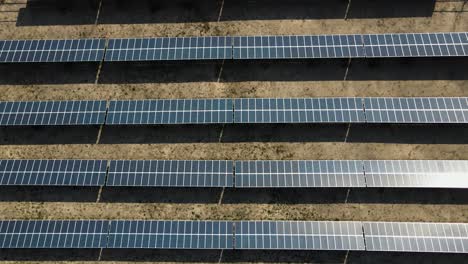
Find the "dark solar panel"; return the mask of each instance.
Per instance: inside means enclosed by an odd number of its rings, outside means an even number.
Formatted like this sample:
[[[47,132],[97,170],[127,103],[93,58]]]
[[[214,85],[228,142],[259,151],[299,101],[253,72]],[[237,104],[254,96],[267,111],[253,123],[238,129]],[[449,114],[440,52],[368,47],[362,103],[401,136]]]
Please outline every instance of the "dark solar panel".
[[[0,102],[0,125],[4,126],[27,125],[90,125],[103,124],[104,122],[106,111],[106,101],[32,101],[28,102]]]
[[[142,248],[165,249],[233,249],[233,223],[224,221],[111,221],[109,236],[108,248]]]
[[[373,161],[364,161],[364,165],[366,177],[366,182],[368,187],[385,187],[408,188],[468,188],[468,161],[446,161],[424,160],[413,161],[411,160],[396,160],[392,161],[386,160],[375,160]]]
[[[364,102],[366,121],[370,123],[468,123],[468,97],[455,97],[453,98],[363,98]]]
[[[111,101],[109,109],[106,123],[111,125],[126,124],[197,124],[220,123],[232,123],[233,111],[233,103],[231,99],[171,99],[167,100],[144,100],[122,101]]]
[[[367,251],[387,251],[410,252],[427,252],[450,253],[468,253],[468,224],[442,223],[420,223],[388,222],[364,222],[364,228],[366,247]]]
[[[236,182],[236,187],[245,188],[251,188],[300,187],[365,187],[365,182],[362,161],[299,161],[295,161],[236,161],[235,166],[236,170],[235,174]]]
[[[25,220],[23,221],[0,221],[0,248],[105,248],[107,240],[109,221],[103,221],[84,220],[72,221],[46,221]]]
[[[315,36],[258,36],[234,37],[234,46],[233,55],[234,59],[283,59],[328,58],[341,58],[364,57],[364,50],[361,35],[319,35]]]
[[[220,161],[212,160],[208,161],[186,160],[132,160],[119,160],[117,161],[111,161],[109,171],[107,182],[107,186],[133,186],[176,187],[233,187],[233,161]]]
[[[105,40],[101,39],[78,39],[74,40],[10,40],[0,41],[0,63],[34,62],[71,62],[102,61],[104,54]]]
[[[28,185],[32,186],[36,185],[49,186],[103,186],[105,182],[107,161],[103,160],[0,160],[0,185]]]
[[[361,98],[285,98],[269,99],[251,98],[249,99],[235,99],[235,123],[340,123],[361,122],[365,121]]]
[[[398,34],[383,34],[363,35],[364,43],[366,51],[366,57],[433,57],[468,56],[468,36],[466,32],[462,32],[460,33],[420,33]]]
[[[235,249],[268,249],[291,250],[364,250],[365,248],[361,222],[315,222],[275,221],[244,221],[240,222],[236,222]]]
[[[175,37],[170,38],[157,38],[135,39],[110,39],[105,58],[106,61],[150,61],[173,60],[197,60],[220,59],[232,59],[232,37]]]

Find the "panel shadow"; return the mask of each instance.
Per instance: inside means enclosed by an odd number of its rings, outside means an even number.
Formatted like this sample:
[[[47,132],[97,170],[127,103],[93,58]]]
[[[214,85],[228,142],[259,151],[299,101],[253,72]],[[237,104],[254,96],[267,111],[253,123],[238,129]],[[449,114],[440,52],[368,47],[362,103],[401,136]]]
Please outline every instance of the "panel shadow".
[[[299,250],[295,251],[277,250],[225,250],[222,255],[221,262],[230,263],[255,263],[259,262],[272,263],[342,263],[346,257],[346,251],[309,251]],[[178,262],[183,263],[187,262],[200,263],[220,263],[221,250],[177,250],[103,249],[100,261],[131,261],[142,262],[146,261],[163,262]],[[466,263],[466,254],[421,253],[393,252],[370,252],[350,251],[347,259],[347,263],[400,263],[404,264],[435,263]],[[0,249],[0,260],[11,261],[96,261],[99,257],[99,249]]]
[[[343,80],[345,76],[348,63],[348,59],[299,59],[295,60],[236,60],[226,61],[221,77],[221,81],[226,82],[261,81],[309,81],[318,80],[322,81]]]
[[[223,61],[209,61],[205,62],[187,61],[176,61],[174,62],[108,62],[104,63],[100,75],[99,83],[167,83],[190,82],[214,82],[218,81],[218,77],[222,62]]]
[[[31,201],[38,202],[95,202],[98,198],[99,187],[80,187],[58,186],[0,186],[0,202],[27,202]]]
[[[323,81],[344,80],[348,64],[348,59],[313,59],[305,60],[299,59],[297,60],[269,60],[247,61],[232,60],[218,61],[131,62],[105,62],[99,77],[99,83],[108,84],[147,83],[215,82],[274,81]],[[461,58],[395,58],[391,59],[352,59],[347,76],[348,81],[371,80],[468,80],[468,76],[464,69],[468,68],[468,60]],[[94,83],[98,66],[97,63],[32,63],[30,64],[0,64],[0,78],[0,84],[56,84],[79,83]]]
[[[0,260],[9,261],[98,261],[100,249],[0,249]]]
[[[327,1],[315,0],[292,0],[288,1],[274,0],[241,1],[229,0],[201,0],[197,1],[183,0],[142,0],[136,1],[114,0],[103,0],[98,22],[100,24],[181,23],[228,21],[257,20],[311,19],[343,19],[348,5],[348,0],[331,0]],[[76,0],[69,1],[51,0],[29,0],[24,8],[20,9],[16,26],[62,25],[69,25],[94,24],[99,4],[97,0],[80,1]],[[348,18],[382,18],[405,17],[432,17],[436,0],[420,0],[412,2],[401,0],[388,1],[353,0],[348,13]]]
[[[56,0],[28,0],[25,7],[20,9],[18,15],[16,26],[29,26],[52,25],[83,25],[88,24],[90,25],[95,23],[99,2],[98,0],[70,0],[66,1]]]
[[[419,253],[397,252],[350,252],[347,263],[353,264],[358,263],[362,264],[387,263],[414,264],[421,264],[430,263],[434,264],[457,263],[466,263],[466,254],[457,254],[435,253]]]
[[[133,250],[105,249],[100,260],[107,261],[143,261],[191,263],[195,262],[206,263],[255,263],[259,262],[274,263],[339,263],[343,262],[346,252],[340,251],[291,251],[277,250],[273,251],[251,250],[224,250],[221,257],[221,250]]]
[[[233,189],[226,189],[223,198],[222,203],[229,204],[310,204],[343,203],[346,201],[348,190],[347,188],[244,188],[235,188]]]
[[[223,142],[228,143],[251,142],[333,142],[382,143],[421,144],[468,144],[468,138],[464,135],[468,134],[468,126],[460,124],[451,125],[375,124],[353,124],[348,128],[348,124],[228,124],[223,126],[219,124],[209,125],[152,125],[104,126],[100,138],[99,144],[151,144],[184,143],[212,143]],[[95,144],[99,130],[98,126],[14,126],[12,127],[0,127],[0,145],[32,145],[55,144]]]
[[[100,201],[110,203],[218,203],[223,188],[174,188],[170,187],[166,188],[152,187],[105,187],[102,191]]]
[[[348,73],[347,80],[353,81],[362,80],[467,80],[468,76],[463,69],[468,68],[468,60],[463,57],[438,57],[434,58],[386,58],[364,59],[353,59]]]
[[[100,142],[102,144],[124,144],[131,143],[135,144],[148,143],[168,143],[233,142],[299,142],[344,141],[346,135],[347,125],[341,124],[267,124],[237,125],[229,124],[224,126],[220,125],[190,125],[136,126],[105,126],[102,132]]]
[[[100,144],[138,144],[179,143],[254,142],[342,142],[375,143],[430,144],[468,144],[468,138],[464,135],[468,134],[468,126],[464,125],[416,125],[408,124],[404,125],[396,124],[351,124],[348,135],[348,124],[229,124],[227,125],[166,125],[144,126],[104,126],[100,140]]]
[[[410,17],[431,17],[435,8],[436,0],[422,0],[414,1],[400,0],[386,1],[364,0],[352,0],[348,15],[348,18],[354,18],[358,19],[367,18],[387,18]]]
[[[94,83],[95,81],[98,67],[98,63],[92,62],[88,63],[14,63],[0,64],[0,85],[13,85],[36,84],[58,84],[81,83]]]
[[[222,125],[156,125],[154,126],[104,126],[101,134],[100,143],[103,144],[123,144],[162,143],[193,143],[218,142],[219,140],[220,134],[223,128]]]
[[[0,127],[0,145],[33,145],[56,144],[95,144],[99,130],[99,126],[15,126],[13,127]]]
[[[468,204],[468,193],[466,189],[444,189],[426,188],[422,189],[408,188],[404,189],[392,188],[367,188],[365,189],[352,189],[349,194],[348,203],[373,203],[396,204],[462,204],[460,205]]]
[[[225,190],[222,202],[228,204],[316,204],[339,203],[368,203],[393,204],[468,204],[468,195],[465,189],[414,189],[408,188],[404,189],[390,188],[247,188],[245,189],[239,188]]]
[[[468,144],[468,137],[464,136],[468,134],[468,126],[463,124],[432,124],[434,125],[418,124],[353,124],[350,128],[347,140],[347,142],[397,143],[408,144]]]

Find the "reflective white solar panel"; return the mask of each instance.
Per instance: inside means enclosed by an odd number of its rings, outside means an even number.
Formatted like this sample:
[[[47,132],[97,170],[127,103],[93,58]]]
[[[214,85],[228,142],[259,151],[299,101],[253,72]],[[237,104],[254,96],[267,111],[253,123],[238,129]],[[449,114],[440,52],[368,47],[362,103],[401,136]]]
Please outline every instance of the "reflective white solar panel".
[[[235,104],[234,117],[235,123],[340,123],[361,122],[365,121],[364,113],[362,105],[362,100],[359,98],[272,98],[268,99],[258,98],[235,99]]]
[[[122,160],[110,161],[109,172],[107,182],[107,186],[120,186],[161,187],[233,187],[233,161],[208,160],[210,161],[193,160]]]
[[[243,221],[236,222],[235,249],[267,249],[290,250],[364,250],[365,248],[361,222],[316,222],[302,221],[298,222],[292,221]]]
[[[337,161],[325,160],[321,161],[303,160],[295,160],[293,161],[236,161],[235,166],[235,186],[241,188],[277,188],[292,187],[296,188],[311,187],[365,187],[365,183],[363,165],[361,161]]]
[[[367,123],[468,123],[468,97],[452,97],[440,98],[429,97],[425,98],[363,98]]]
[[[0,185],[7,185],[46,186],[103,186],[105,182],[107,163],[105,160],[0,160]]]
[[[428,160],[396,160],[392,161],[388,160],[369,160],[364,162],[365,175],[367,187],[384,187],[407,188],[468,188],[468,161]]]
[[[142,124],[187,124],[232,123],[233,111],[233,103],[231,99],[168,99],[166,100],[143,100],[121,101],[111,101],[110,104],[106,124],[112,125],[127,124],[137,125]]]
[[[172,37],[170,38],[157,38],[135,39],[110,39],[105,58],[106,61],[151,61],[174,60],[197,60],[220,59],[232,59],[232,37]]]
[[[428,33],[382,34],[363,35],[364,43],[366,51],[366,57],[441,57],[464,56],[468,56],[468,32],[454,32],[452,33]]]
[[[449,253],[468,253],[468,224],[444,223],[422,223],[388,222],[363,222],[366,245],[367,251],[387,251],[410,252],[426,252]]]
[[[323,58],[341,58],[364,57],[364,50],[361,35],[318,35],[314,36],[256,36],[234,37],[233,59],[290,59]]]
[[[109,221],[103,221],[88,220],[66,221],[30,220],[12,221],[0,221],[0,248],[105,248],[107,240]]]
[[[106,101],[37,101],[21,102],[0,102],[0,125],[4,126],[33,125],[99,125],[104,123],[106,111]]]
[[[73,40],[10,40],[0,41],[0,63],[40,62],[92,62],[102,61],[104,56],[105,40],[103,39],[77,39]]]
[[[108,244],[107,248],[141,248],[164,249],[233,249],[233,223],[225,221],[131,221],[123,221],[111,221]]]

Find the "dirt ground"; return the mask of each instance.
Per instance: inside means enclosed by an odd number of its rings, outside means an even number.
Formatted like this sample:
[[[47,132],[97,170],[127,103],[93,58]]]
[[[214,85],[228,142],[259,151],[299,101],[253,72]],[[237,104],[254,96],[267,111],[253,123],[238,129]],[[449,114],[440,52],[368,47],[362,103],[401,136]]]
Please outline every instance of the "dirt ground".
[[[389,96],[468,96],[468,63],[466,59],[429,59],[407,60],[398,59],[378,61],[352,60],[348,68],[347,61],[255,62],[232,63],[228,62],[182,63],[104,64],[97,78],[97,64],[75,65],[0,65],[0,100],[47,100],[191,98]],[[0,39],[28,39],[106,37],[202,36],[219,35],[313,34],[468,31],[468,5],[460,1],[419,1],[413,5],[404,0],[378,4],[354,0],[347,19],[343,20],[346,9],[346,0],[323,1],[239,1],[225,0],[121,1],[103,0],[96,25],[97,5],[94,1],[0,0]],[[104,128],[97,144],[99,127],[63,128],[0,129],[0,159],[260,159],[468,159],[468,128],[463,126],[368,126],[345,126],[285,125],[267,126],[215,126]],[[23,189],[0,189],[0,219],[244,219],[409,221],[468,222],[468,195],[461,191],[429,190],[380,190],[376,191],[318,190],[309,189],[276,191],[267,190],[239,192],[226,189],[221,200],[221,190],[104,189],[98,202],[98,190],[69,189],[65,190]],[[224,262],[344,262],[345,256],[322,255],[308,252],[244,253],[234,257],[225,252]],[[406,263],[445,262],[461,263],[467,260],[457,255],[440,255],[370,254],[365,256],[350,255],[348,262],[387,263],[396,261]],[[104,252],[101,260],[111,262],[131,261],[182,262],[218,262],[219,252],[214,257],[198,258],[191,252],[176,256],[163,252],[132,253],[108,256]],[[0,251],[0,263],[13,263],[68,261],[93,261],[98,258],[59,256],[47,253],[35,255],[30,252],[14,253]]]

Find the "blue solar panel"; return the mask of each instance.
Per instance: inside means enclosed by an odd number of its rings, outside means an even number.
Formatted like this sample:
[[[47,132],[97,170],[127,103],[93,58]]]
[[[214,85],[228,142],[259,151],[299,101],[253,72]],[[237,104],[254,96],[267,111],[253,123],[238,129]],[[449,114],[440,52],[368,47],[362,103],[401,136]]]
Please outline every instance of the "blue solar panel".
[[[250,249],[301,250],[365,250],[364,238],[362,231],[362,224],[359,222],[315,222],[303,221],[299,222],[291,221],[243,221],[236,222],[235,245],[235,249]]]
[[[106,111],[106,101],[32,101],[28,102],[0,102],[0,125],[5,126],[32,125],[96,125],[103,124],[104,122]]]
[[[58,221],[38,220],[10,221],[0,221],[0,248],[105,248],[107,240],[109,221],[80,220],[76,221]]]
[[[468,35],[465,31],[460,33],[420,33],[398,34],[381,34],[363,35],[364,43],[366,51],[366,57],[440,57],[463,56],[468,56]]]
[[[38,62],[71,62],[102,61],[104,54],[105,40],[101,39],[78,39],[74,40],[10,40],[0,41],[0,63]]]
[[[235,175],[236,180],[235,185],[240,188],[282,188],[293,187],[297,188],[312,187],[365,187],[365,183],[363,165],[361,161],[301,161],[297,160],[295,161],[236,161],[235,166],[236,170]]]
[[[361,35],[318,35],[316,36],[261,36],[239,37],[234,37],[233,59],[289,59],[322,58],[341,58],[364,57],[364,51]]]
[[[369,160],[364,162],[364,166],[366,182],[368,187],[383,187],[406,188],[468,188],[468,161],[432,160]]]
[[[109,172],[107,182],[107,186],[136,186],[147,187],[151,186],[156,187],[233,187],[233,161],[220,161],[212,160],[208,161],[186,160],[132,160],[118,160],[110,162]]]
[[[108,244],[108,248],[142,248],[165,249],[233,249],[233,223],[224,221],[133,221],[129,221],[111,221]]]
[[[251,98],[249,99],[235,99],[235,123],[340,123],[361,122],[365,121],[361,98],[283,98],[269,99]]]
[[[367,123],[468,123],[468,97],[455,97],[453,98],[363,98],[366,118]]]
[[[103,186],[105,182],[107,161],[103,160],[0,160],[0,185],[10,185],[49,186]]]
[[[158,38],[136,39],[110,39],[105,58],[106,61],[150,61],[173,60],[196,60],[219,59],[232,59],[232,48],[231,37],[177,37],[175,38]]]
[[[166,100],[144,100],[122,101],[111,101],[109,108],[106,124],[112,125],[127,124],[139,125],[140,124],[195,124],[224,123],[232,123],[233,111],[233,103],[231,99],[170,99]]]
[[[365,235],[366,247],[367,251],[382,251],[413,252],[457,253],[468,253],[468,224],[450,223],[416,223],[394,222],[364,222],[363,225]]]

